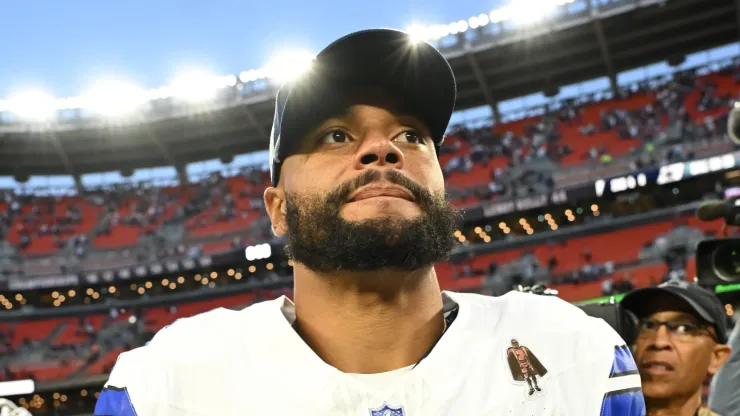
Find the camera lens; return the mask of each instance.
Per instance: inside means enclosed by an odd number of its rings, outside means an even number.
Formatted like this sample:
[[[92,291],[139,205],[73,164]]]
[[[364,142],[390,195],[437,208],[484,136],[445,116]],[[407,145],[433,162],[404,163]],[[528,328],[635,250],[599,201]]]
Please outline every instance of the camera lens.
[[[712,254],[712,266],[718,277],[727,282],[735,282],[740,280],[740,244],[727,242],[720,244],[715,248]]]

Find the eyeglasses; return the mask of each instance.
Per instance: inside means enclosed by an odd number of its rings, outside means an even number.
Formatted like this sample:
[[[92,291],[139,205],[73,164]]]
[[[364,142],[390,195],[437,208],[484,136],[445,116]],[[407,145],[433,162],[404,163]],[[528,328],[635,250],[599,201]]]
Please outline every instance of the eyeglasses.
[[[665,326],[673,337],[679,340],[689,340],[702,335],[707,335],[717,342],[717,337],[711,332],[707,326],[692,323],[676,321],[661,321],[649,319],[644,319],[640,321],[639,332],[638,336],[642,337],[644,336],[657,334],[661,326]]]

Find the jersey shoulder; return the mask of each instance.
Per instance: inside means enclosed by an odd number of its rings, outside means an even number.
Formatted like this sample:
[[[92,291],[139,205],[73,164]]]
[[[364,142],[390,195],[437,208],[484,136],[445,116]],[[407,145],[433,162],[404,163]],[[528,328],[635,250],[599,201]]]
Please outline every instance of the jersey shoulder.
[[[187,415],[208,415],[207,404],[197,397],[218,397],[226,393],[208,380],[225,380],[227,384],[238,375],[247,373],[260,367],[260,360],[265,357],[272,341],[268,338],[270,331],[264,331],[276,315],[280,313],[280,299],[252,305],[240,311],[219,308],[190,317],[178,319],[172,324],[160,330],[147,345],[120,354],[97,403],[95,415],[106,415],[155,414],[164,416],[183,414],[182,409],[188,409]]]
[[[171,324],[159,330],[147,345],[136,350],[145,350],[148,354],[160,355],[164,353],[169,361],[186,361],[191,363],[195,360],[205,360],[209,357],[214,358],[219,354],[204,354],[205,351],[214,351],[229,352],[225,349],[240,349],[259,346],[258,340],[264,339],[258,336],[246,336],[247,333],[254,334],[259,333],[265,324],[266,317],[279,310],[279,305],[276,299],[251,305],[241,310],[232,310],[221,307],[189,317],[177,319]]]
[[[473,310],[471,324],[483,331],[497,337],[510,332],[537,334],[580,344],[585,347],[591,344],[598,345],[610,344],[612,348],[623,346],[624,342],[612,327],[602,319],[589,316],[580,308],[557,297],[537,295],[513,291],[501,296],[495,297],[476,294],[453,293],[451,297],[463,308],[469,308]]]

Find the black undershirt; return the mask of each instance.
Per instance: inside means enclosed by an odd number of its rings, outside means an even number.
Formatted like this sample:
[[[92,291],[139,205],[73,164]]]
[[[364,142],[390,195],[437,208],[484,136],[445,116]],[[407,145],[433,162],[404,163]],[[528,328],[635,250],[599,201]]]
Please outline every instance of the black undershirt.
[[[454,308],[447,312],[444,317],[446,325],[445,324],[445,329],[440,336],[430,348],[422,357],[412,368],[412,370],[422,362],[430,354],[441,338],[446,332],[450,327],[456,318],[458,314],[459,309],[459,305],[455,305]]]

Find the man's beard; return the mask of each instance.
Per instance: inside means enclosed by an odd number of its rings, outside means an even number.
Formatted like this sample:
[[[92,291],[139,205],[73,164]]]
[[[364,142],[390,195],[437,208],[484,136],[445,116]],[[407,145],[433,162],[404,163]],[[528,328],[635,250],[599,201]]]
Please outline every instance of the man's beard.
[[[288,257],[312,270],[320,272],[341,271],[376,271],[384,268],[411,271],[448,259],[450,253],[457,243],[454,233],[462,219],[461,212],[447,200],[444,194],[434,195],[396,171],[368,171],[357,178],[344,184],[325,196],[302,195],[291,193],[286,196],[287,243],[285,249]],[[412,219],[385,217],[374,218],[357,221],[349,221],[342,218],[340,212],[348,197],[358,188],[378,181],[382,178],[389,182],[403,187],[410,191],[422,212],[418,217]]]

